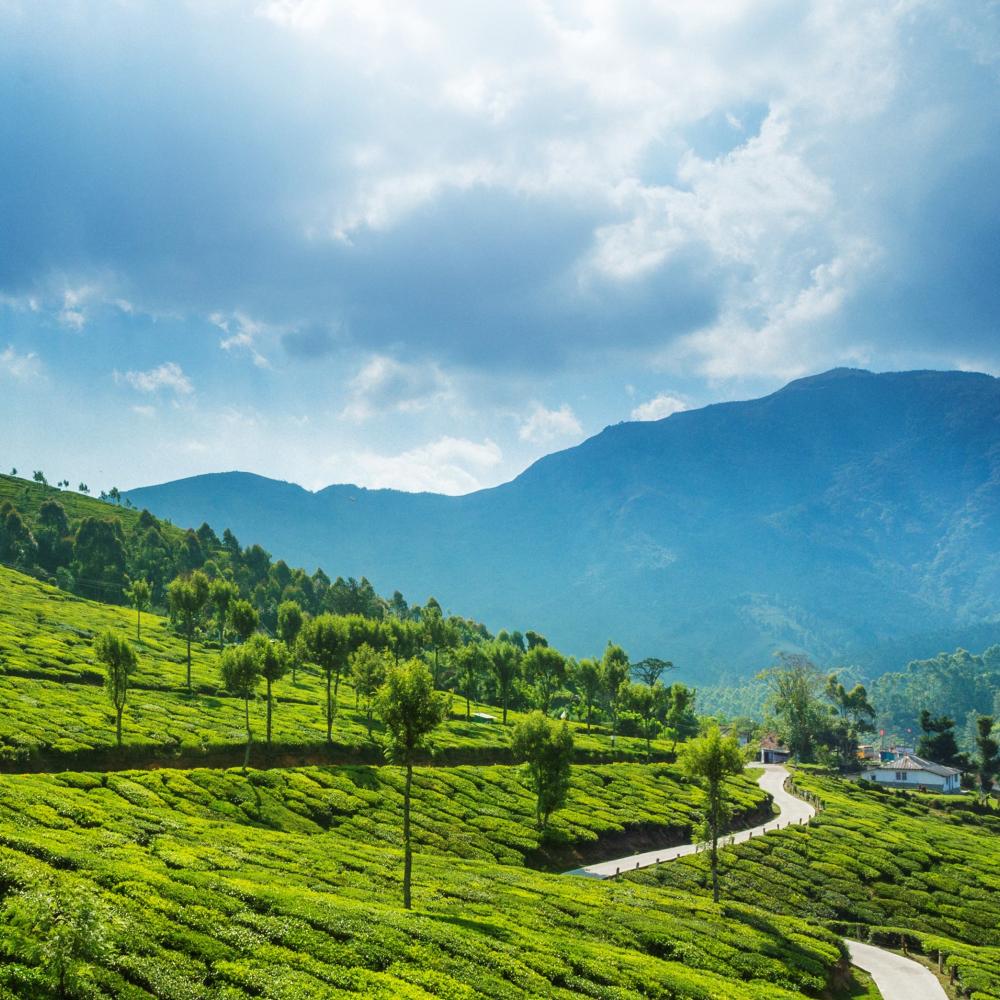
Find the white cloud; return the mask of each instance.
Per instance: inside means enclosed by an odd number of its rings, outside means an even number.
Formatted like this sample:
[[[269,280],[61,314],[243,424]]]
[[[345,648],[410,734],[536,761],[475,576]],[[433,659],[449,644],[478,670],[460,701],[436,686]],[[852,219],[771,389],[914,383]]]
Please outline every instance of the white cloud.
[[[391,413],[416,413],[449,397],[452,386],[451,381],[437,365],[405,363],[386,355],[374,355],[351,379],[348,389],[348,400],[341,413],[342,418],[355,423],[362,423],[380,414]]]
[[[40,360],[35,352],[19,353],[9,344],[6,349],[0,352],[0,372],[20,381],[26,381],[40,376],[42,370]]]
[[[583,433],[581,424],[568,404],[563,404],[557,409],[548,409],[539,403],[535,403],[528,415],[522,420],[519,432],[519,439],[535,444],[546,444],[560,439],[575,438]]]
[[[151,405],[138,404],[131,407],[132,412],[141,417],[148,419],[155,417],[157,412],[156,407]]]
[[[687,403],[675,396],[665,393],[660,393],[653,398],[635,407],[631,412],[631,419],[638,421],[652,421],[659,420],[688,408]]]
[[[218,344],[226,352],[236,352],[245,351],[251,358],[255,366],[266,369],[271,367],[268,358],[258,350],[257,341],[268,329],[265,324],[254,320],[242,312],[237,311],[228,316],[219,312],[212,313],[208,319],[226,335]]]
[[[758,285],[748,295],[734,296],[715,325],[680,339],[661,359],[666,366],[693,365],[698,373],[714,380],[756,377],[795,378],[836,364],[867,364],[870,349],[839,337],[829,325],[856,286],[879,259],[879,250],[860,239],[829,261],[814,266],[803,286],[780,287],[780,283]]]
[[[166,362],[148,371],[128,371],[124,373],[114,372],[116,381],[124,381],[138,391],[152,393],[162,390],[172,391],[177,395],[190,395],[194,390],[192,382],[184,373],[180,366],[174,362]]]
[[[501,464],[504,457],[500,448],[491,438],[481,441],[446,436],[397,454],[390,455],[369,451],[352,452],[345,460],[331,461],[328,465],[340,481],[348,481],[372,488],[392,488],[415,492],[429,491],[457,495],[480,489],[484,484],[483,475]]]

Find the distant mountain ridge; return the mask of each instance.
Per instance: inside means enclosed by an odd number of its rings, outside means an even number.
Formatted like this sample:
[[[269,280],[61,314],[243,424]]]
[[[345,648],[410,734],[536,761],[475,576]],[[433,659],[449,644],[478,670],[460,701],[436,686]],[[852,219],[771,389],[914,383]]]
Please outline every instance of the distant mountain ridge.
[[[598,652],[612,636],[635,654],[673,658],[689,680],[706,681],[764,666],[776,648],[804,649],[823,662],[852,658],[881,669],[902,665],[893,656],[926,656],[964,640],[979,644],[1000,639],[1000,380],[984,374],[928,371],[876,374],[861,370],[837,369],[797,381],[766,397],[680,412],[660,421],[616,424],[573,448],[546,456],[509,483],[458,498],[336,485],[313,494],[295,485],[237,472],[201,476],[129,491],[130,501],[182,526],[230,527],[244,543],[257,541],[292,564],[321,565],[330,575],[366,575],[382,593],[398,588],[412,601],[435,595],[442,605],[492,625],[538,628],[563,649],[580,655]]]

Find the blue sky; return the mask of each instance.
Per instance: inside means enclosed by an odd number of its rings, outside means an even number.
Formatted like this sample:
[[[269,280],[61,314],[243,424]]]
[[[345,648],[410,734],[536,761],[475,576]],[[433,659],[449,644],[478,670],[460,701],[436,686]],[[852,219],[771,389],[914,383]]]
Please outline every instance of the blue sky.
[[[681,407],[769,392],[793,377],[839,366],[1000,370],[1000,7],[994,2],[703,0],[699,4],[521,0],[479,4],[364,0],[203,0],[165,4],[144,0],[0,0],[0,462],[101,488],[127,487],[234,467],[318,487],[334,482],[462,492],[507,480],[543,453],[573,444],[617,420],[660,418]]]

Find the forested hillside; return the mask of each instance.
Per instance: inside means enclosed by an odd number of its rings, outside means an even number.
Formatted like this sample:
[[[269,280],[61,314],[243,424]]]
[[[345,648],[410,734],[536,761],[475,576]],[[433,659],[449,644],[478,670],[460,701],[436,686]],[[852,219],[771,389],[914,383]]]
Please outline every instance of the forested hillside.
[[[202,477],[130,491],[130,500],[184,525],[229,526],[298,564],[331,566],[344,576],[365,574],[379,589],[436,595],[445,607],[457,607],[494,629],[512,622],[541,631],[571,653],[584,654],[615,635],[637,654],[674,659],[687,679],[704,682],[761,668],[777,648],[805,650],[821,663],[854,662],[875,673],[960,645],[981,650],[1000,639],[997,602],[1000,580],[1000,382],[990,376],[958,372],[875,373],[837,370],[798,381],[766,398],[677,413],[664,420],[613,426],[575,448],[547,456],[509,484],[458,498],[334,486],[313,494],[293,485],[237,473]]]

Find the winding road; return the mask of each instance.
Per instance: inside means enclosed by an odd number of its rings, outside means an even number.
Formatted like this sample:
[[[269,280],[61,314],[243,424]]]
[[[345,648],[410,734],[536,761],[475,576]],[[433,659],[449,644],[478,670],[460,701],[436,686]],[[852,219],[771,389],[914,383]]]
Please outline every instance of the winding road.
[[[767,832],[796,824],[807,824],[816,812],[811,805],[787,792],[783,785],[790,772],[782,765],[760,765],[764,770],[757,782],[763,790],[771,795],[780,810],[780,816],[763,824],[727,836],[721,843],[740,843]],[[569,871],[564,874],[603,879],[610,878],[625,871],[639,869],[693,854],[705,848],[704,844],[692,843],[605,861]]]
[[[884,1000],[949,1000],[943,988],[931,972],[916,962],[868,944],[846,940],[851,963],[872,976]],[[762,789],[770,794],[781,813],[771,821],[726,837],[724,843],[740,843],[773,830],[808,823],[815,814],[815,807],[785,791],[784,784],[790,773],[783,765],[758,765],[763,771],[757,782]],[[600,879],[612,878],[617,874],[666,862],[703,850],[705,845],[693,843],[618,858],[575,869],[563,874]]]

